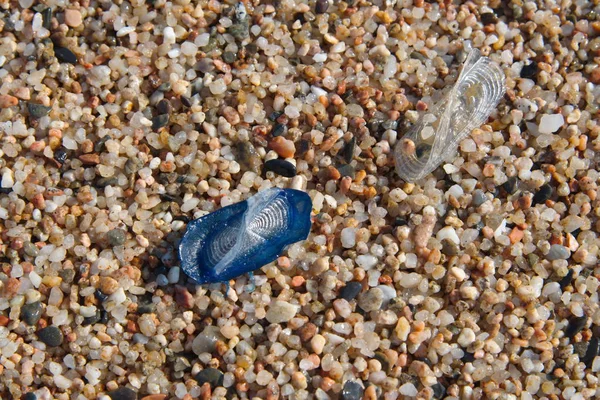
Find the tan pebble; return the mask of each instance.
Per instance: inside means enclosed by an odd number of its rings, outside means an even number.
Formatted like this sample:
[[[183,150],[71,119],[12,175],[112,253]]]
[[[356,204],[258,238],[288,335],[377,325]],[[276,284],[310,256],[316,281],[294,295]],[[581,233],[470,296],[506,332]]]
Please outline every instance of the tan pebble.
[[[311,340],[311,346],[313,350],[316,354],[321,354],[325,345],[326,341],[325,337],[319,334],[316,334]]]
[[[294,156],[296,149],[294,143],[290,140],[286,139],[281,136],[274,138],[270,143],[270,147],[280,156],[284,158],[290,158]]]
[[[305,281],[304,277],[297,275],[292,278],[291,285],[293,287],[300,287]]]
[[[16,97],[9,95],[0,95],[0,108],[6,108],[10,107],[15,106],[18,104],[18,100]]]
[[[100,159],[98,154],[84,154],[79,156],[79,158],[83,163],[84,164],[91,165],[95,165],[100,163]]]
[[[57,276],[44,276],[43,280],[42,278],[42,283],[50,288],[58,286],[62,282],[62,278]]]
[[[363,400],[376,400],[377,398],[377,396],[376,389],[374,385],[371,385],[366,388],[364,393]]]
[[[40,210],[42,210],[46,208],[45,200],[42,193],[38,193],[33,197],[31,201],[34,207]]]
[[[306,342],[312,339],[317,331],[317,329],[316,325],[310,322],[301,327],[299,331],[299,335],[302,341],[302,342]]]
[[[9,298],[10,298],[14,297],[17,293],[20,287],[21,281],[16,278],[11,277],[5,282],[4,287],[4,295]]]
[[[81,25],[82,23],[82,16],[80,11],[79,10],[71,9],[66,9],[64,15],[65,22],[68,26],[73,27],[77,27]]]
[[[343,178],[342,179],[340,183],[340,190],[343,194],[347,194],[350,188],[352,182],[352,178],[351,178],[347,176]]]
[[[107,276],[102,276],[101,278],[100,276],[99,287],[101,291],[101,292],[107,295],[111,295],[111,294],[115,293],[119,286],[118,282],[114,278]]]
[[[142,400],[163,400],[167,398],[167,395],[165,394],[152,394],[154,395],[149,395],[142,398]]]
[[[31,144],[29,148],[32,151],[39,152],[43,151],[43,150],[46,146],[45,142],[42,140],[38,141],[36,141]]]
[[[20,87],[14,91],[15,96],[20,99],[23,100],[30,100],[31,98],[31,93],[29,88],[25,87]]]
[[[329,179],[335,180],[339,180],[341,176],[340,172],[334,167],[332,166],[328,166],[327,169]]]

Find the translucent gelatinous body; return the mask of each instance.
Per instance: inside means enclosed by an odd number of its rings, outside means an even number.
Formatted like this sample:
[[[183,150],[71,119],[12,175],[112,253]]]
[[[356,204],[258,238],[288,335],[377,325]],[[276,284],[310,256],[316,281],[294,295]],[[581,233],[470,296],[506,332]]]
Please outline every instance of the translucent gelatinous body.
[[[505,91],[505,76],[499,66],[486,57],[482,57],[479,51],[474,49],[469,54],[455,85],[445,97],[423,114],[397,144],[394,152],[397,174],[405,180],[412,182],[422,178],[433,171],[445,160],[454,154],[460,141],[485,122],[502,97]]]
[[[198,283],[212,283],[226,281],[242,274],[253,271],[275,260],[286,246],[307,238],[311,225],[310,215],[312,207],[311,199],[305,192],[289,189],[273,188],[260,192],[247,200],[226,207],[190,222],[179,247],[179,254],[182,268],[187,275]]]

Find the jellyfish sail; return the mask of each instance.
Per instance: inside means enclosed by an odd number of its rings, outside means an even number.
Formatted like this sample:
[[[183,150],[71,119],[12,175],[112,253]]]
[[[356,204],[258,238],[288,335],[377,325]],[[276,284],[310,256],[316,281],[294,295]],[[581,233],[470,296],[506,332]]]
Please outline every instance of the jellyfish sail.
[[[478,50],[473,49],[469,54],[457,81],[452,89],[438,102],[420,117],[419,119],[399,141],[394,151],[395,164],[398,175],[406,181],[413,182],[422,178],[436,169],[439,165],[456,151],[459,142],[470,134],[472,130],[480,126],[485,122],[504,94],[505,90],[505,76],[499,66],[488,58],[482,56]]]

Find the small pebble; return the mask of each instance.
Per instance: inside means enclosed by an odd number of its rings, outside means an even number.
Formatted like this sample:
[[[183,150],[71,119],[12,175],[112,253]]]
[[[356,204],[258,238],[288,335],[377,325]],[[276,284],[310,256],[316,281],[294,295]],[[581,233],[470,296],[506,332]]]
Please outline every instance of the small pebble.
[[[367,312],[374,311],[380,309],[383,303],[384,299],[384,295],[381,289],[377,288],[372,288],[365,292],[360,295],[358,299],[358,304],[363,310]]]
[[[70,50],[68,48],[62,47],[55,47],[54,50],[55,55],[57,59],[61,62],[73,64],[77,64],[78,60],[76,55]]]
[[[205,383],[209,383],[212,388],[218,387],[223,385],[223,381],[224,377],[223,373],[219,370],[214,368],[205,368],[197,374],[195,378],[198,382],[200,387]]]
[[[71,9],[66,9],[64,15],[64,19],[66,24],[71,27],[77,27],[81,25],[83,21],[82,20],[82,16],[80,11],[79,10]]]
[[[49,326],[42,329],[37,332],[39,340],[46,344],[47,346],[52,347],[57,347],[61,345],[63,341],[63,335],[59,328],[55,326]]]
[[[329,6],[329,0],[317,0],[315,4],[315,10],[316,14],[324,14],[327,10]]]
[[[516,192],[518,188],[518,181],[516,177],[510,177],[502,186],[502,187],[507,193],[512,195],[512,194],[516,193]]]
[[[296,167],[291,163],[285,160],[277,159],[273,159],[265,162],[265,167],[266,171],[271,171],[279,175],[290,178],[296,176]]]
[[[540,188],[534,195],[532,201],[534,205],[537,204],[543,203],[547,200],[552,196],[552,188],[549,184],[545,184],[540,187]]]
[[[49,114],[51,107],[45,106],[41,104],[31,103],[27,103],[28,110],[31,117],[35,119],[39,119]]]
[[[38,321],[39,321],[41,317],[43,312],[43,308],[40,301],[37,301],[32,303],[26,304],[21,308],[21,319],[29,325],[36,325]]]
[[[556,244],[553,244],[550,249],[550,250],[546,256],[546,260],[547,259],[551,261],[558,260],[565,260],[569,258],[570,257],[570,253],[569,249],[564,246]]]
[[[156,131],[163,127],[167,125],[169,121],[169,115],[167,114],[160,114],[152,119],[152,131]]]
[[[268,310],[266,314],[266,319],[271,323],[281,323],[290,321],[294,317],[298,311],[298,306],[289,303],[284,301],[277,300],[270,305]]]
[[[110,245],[111,246],[119,246],[124,244],[126,240],[126,234],[124,230],[117,228],[109,231],[108,230],[107,237],[108,241]]]
[[[113,400],[136,400],[137,398],[137,393],[133,390],[128,387],[121,387],[108,393],[109,397]]]
[[[348,301],[355,299],[362,290],[362,285],[360,282],[352,281],[346,284],[340,291],[340,297]]]
[[[341,396],[343,400],[361,400],[363,397],[364,389],[362,385],[355,381],[346,381],[342,389]]]
[[[278,136],[273,139],[270,143],[270,147],[282,158],[291,158],[294,156],[296,149],[294,143],[290,140],[286,139],[282,136]]]
[[[565,329],[565,336],[571,338],[581,331],[586,325],[587,323],[587,319],[586,315],[581,317],[573,317],[569,319],[568,324]]]
[[[531,62],[530,64],[526,65],[523,66],[520,72],[520,77],[522,78],[529,79],[533,79],[536,77],[538,70],[538,66],[536,62]]]

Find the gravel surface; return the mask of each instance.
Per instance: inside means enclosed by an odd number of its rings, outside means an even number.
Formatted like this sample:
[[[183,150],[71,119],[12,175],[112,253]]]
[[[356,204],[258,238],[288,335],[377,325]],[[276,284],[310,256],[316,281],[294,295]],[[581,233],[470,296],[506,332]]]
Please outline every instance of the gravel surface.
[[[596,0],[475,2],[281,0],[276,2],[104,1],[20,0],[0,3],[0,397],[4,399],[301,399],[592,399],[600,397],[599,219],[600,105],[600,7]],[[313,229],[307,241],[291,245],[277,261],[256,271],[253,282],[245,275],[225,284],[195,286],[180,270],[175,249],[189,221],[273,186],[304,190],[313,198]],[[488,122],[461,142],[457,152],[430,175],[411,185],[395,174],[392,148],[411,124],[455,82],[465,57],[473,46],[500,65],[506,76],[507,92]]]

